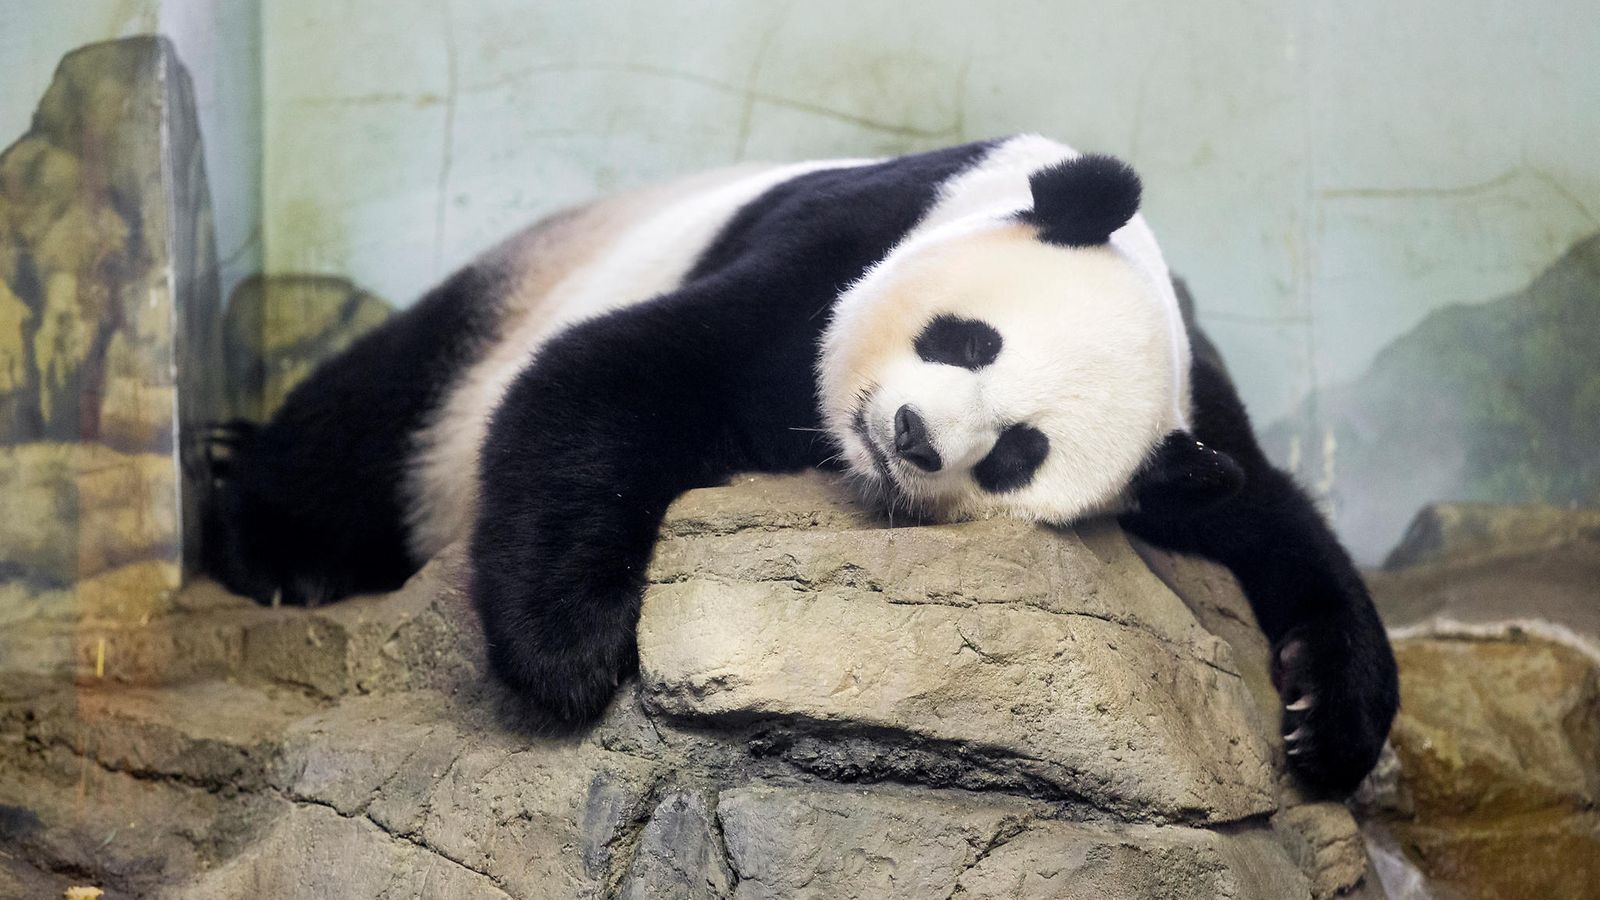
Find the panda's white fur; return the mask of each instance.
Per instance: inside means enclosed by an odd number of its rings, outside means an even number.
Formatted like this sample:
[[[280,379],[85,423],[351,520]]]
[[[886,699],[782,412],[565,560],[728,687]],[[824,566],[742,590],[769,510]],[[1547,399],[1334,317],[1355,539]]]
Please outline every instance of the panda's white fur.
[[[1167,269],[1149,227],[1139,215],[1114,234],[1107,248],[1063,248],[1045,244],[1014,215],[1030,206],[1029,175],[1078,154],[1071,147],[1033,134],[996,143],[981,161],[940,186],[937,203],[886,258],[845,291],[835,305],[818,366],[824,421],[849,467],[873,493],[887,493],[927,514],[951,517],[1003,514],[1060,522],[1117,508],[1134,469],[1163,434],[1187,424],[1189,351]],[[560,216],[513,239],[492,255],[511,282],[497,312],[497,329],[475,362],[463,370],[430,423],[419,432],[405,490],[409,544],[413,557],[424,560],[466,534],[476,506],[478,455],[491,416],[507,388],[551,336],[584,319],[649,300],[679,285],[699,255],[740,208],[773,186],[813,171],[867,165],[874,160],[845,159],[725,170],[610,199]],[[931,476],[897,464],[895,485],[886,485],[851,425],[856,395],[876,383],[869,420],[881,439],[898,404],[915,402],[933,425],[936,444],[952,464]],[[956,312],[994,325],[1007,346],[997,364],[977,373],[920,362],[910,348],[917,329],[938,312]],[[1017,420],[1034,423],[1050,437],[1052,451],[1036,479],[1024,489],[997,496],[979,491],[967,471],[992,445],[998,428]]]
[[[827,425],[857,478],[871,491],[938,519],[999,514],[1058,523],[1123,508],[1132,475],[1165,433],[1188,427],[1190,350],[1167,266],[1143,217],[1137,215],[1100,247],[1059,247],[1039,241],[1033,226],[1017,222],[1017,213],[1032,206],[1029,175],[1077,154],[1065,145],[1036,136],[1021,136],[998,146],[984,161],[946,184],[934,209],[892,252],[840,297],[825,335],[817,369],[821,404]],[[996,362],[975,371],[921,360],[911,346],[919,328],[941,313],[991,324],[1005,342]],[[970,471],[988,453],[1003,428],[1015,423],[1029,423],[1049,437],[1051,452],[1025,488],[998,494],[982,491]],[[906,403],[922,414],[945,466],[930,474],[893,456],[893,415]],[[854,427],[859,412],[864,412],[865,428]]]

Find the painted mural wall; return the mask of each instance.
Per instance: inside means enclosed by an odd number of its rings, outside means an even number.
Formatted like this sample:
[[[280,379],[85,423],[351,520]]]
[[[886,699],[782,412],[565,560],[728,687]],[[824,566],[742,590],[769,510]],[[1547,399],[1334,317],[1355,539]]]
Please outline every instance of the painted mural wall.
[[[216,209],[216,227],[223,295],[261,267],[260,206],[262,140],[260,0],[74,0],[70,3],[0,0],[0,58],[5,64],[6,78],[0,82],[0,147],[23,135],[63,56],[78,47],[101,41],[158,33],[168,38],[192,81],[196,117],[204,138],[204,160]]]

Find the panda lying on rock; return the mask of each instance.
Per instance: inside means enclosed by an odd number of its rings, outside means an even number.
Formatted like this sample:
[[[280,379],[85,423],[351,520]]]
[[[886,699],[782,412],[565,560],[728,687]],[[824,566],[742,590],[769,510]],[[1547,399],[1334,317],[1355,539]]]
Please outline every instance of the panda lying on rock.
[[[933,520],[1002,515],[1055,524],[1109,514],[1145,541],[1221,561],[1237,575],[1269,640],[1291,765],[1312,788],[1349,791],[1373,765],[1397,707],[1397,672],[1383,629],[1356,569],[1305,495],[1265,459],[1229,380],[1184,326],[1163,256],[1137,209],[1140,183],[1127,166],[1034,135],[884,160],[838,160],[715,172],[564,212],[513,237],[316,371],[267,425],[224,428],[208,522],[207,567],[232,589],[258,599],[310,604],[396,587],[448,543],[470,535],[471,591],[487,634],[493,671],[549,715],[576,722],[595,717],[636,662],[635,638],[644,574],[665,509],[680,493],[744,472],[837,468],[879,505]]]

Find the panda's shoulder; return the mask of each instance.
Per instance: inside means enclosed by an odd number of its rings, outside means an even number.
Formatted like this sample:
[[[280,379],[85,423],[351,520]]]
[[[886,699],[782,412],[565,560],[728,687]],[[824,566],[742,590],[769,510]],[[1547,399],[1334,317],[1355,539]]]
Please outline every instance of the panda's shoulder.
[[[840,244],[886,249],[912,228],[937,199],[943,186],[981,161],[996,146],[994,141],[982,141],[886,159],[820,161],[803,164],[805,171],[779,182],[742,206],[701,254],[694,271],[700,276],[737,261],[780,255],[791,249]]]

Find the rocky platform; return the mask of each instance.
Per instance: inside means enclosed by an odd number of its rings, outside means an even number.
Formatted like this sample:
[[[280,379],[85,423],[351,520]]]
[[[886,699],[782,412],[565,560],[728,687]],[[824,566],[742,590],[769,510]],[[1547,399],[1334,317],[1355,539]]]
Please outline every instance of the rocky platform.
[[[1396,898],[1583,898],[1595,896],[1600,880],[1600,512],[1595,509],[1452,503],[1431,505],[1421,511],[1381,572],[1368,573],[1368,582],[1392,635],[1402,676],[1401,709],[1389,740],[1393,750],[1358,796],[1358,810],[1385,884]]]
[[[1342,804],[1305,802],[1286,780],[1264,644],[1231,577],[1211,565],[1133,546],[1111,522],[1058,531],[1005,521],[887,529],[817,478],[758,478],[685,496],[670,512],[652,569],[639,634],[641,671],[592,730],[562,736],[516,714],[515,702],[487,684],[458,551],[447,552],[396,593],[310,610],[256,608],[203,583],[153,603],[136,618],[50,619],[48,609],[0,632],[0,895],[49,895],[71,884],[96,883],[117,895],[311,897],[1192,897],[1281,898],[1379,892],[1354,821]]]

